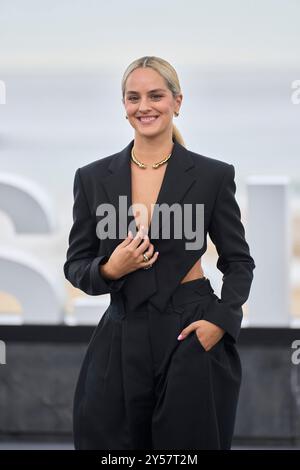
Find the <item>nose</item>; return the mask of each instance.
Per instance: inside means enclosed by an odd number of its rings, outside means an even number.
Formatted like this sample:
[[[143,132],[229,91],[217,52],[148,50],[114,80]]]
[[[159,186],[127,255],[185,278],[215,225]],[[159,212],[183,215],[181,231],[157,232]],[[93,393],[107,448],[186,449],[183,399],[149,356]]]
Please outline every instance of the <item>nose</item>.
[[[148,99],[146,96],[145,98],[141,98],[139,107],[139,111],[141,112],[145,112],[150,110],[151,109],[148,103]]]

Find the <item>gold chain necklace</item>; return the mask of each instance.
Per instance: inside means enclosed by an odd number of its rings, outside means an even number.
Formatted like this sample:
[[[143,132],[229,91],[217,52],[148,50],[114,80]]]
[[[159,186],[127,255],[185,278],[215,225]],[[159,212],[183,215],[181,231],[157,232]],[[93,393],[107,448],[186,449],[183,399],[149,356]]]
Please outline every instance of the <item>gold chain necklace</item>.
[[[145,164],[136,159],[136,156],[135,158],[133,147],[132,148],[131,153],[131,157],[132,161],[136,164],[141,168],[146,168],[148,165]],[[152,168],[157,168],[161,165],[168,161],[172,154],[171,152],[167,157],[160,161],[156,163],[152,164]]]

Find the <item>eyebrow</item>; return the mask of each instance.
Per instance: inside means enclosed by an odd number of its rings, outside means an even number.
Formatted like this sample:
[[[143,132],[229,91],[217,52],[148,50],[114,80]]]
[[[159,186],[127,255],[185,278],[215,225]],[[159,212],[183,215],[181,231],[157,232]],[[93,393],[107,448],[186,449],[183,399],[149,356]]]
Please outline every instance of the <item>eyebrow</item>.
[[[165,89],[159,88],[158,89],[154,89],[149,91],[148,93],[158,92],[159,91],[166,91]],[[125,93],[129,94],[131,93],[138,94],[138,92],[136,91],[130,90]]]

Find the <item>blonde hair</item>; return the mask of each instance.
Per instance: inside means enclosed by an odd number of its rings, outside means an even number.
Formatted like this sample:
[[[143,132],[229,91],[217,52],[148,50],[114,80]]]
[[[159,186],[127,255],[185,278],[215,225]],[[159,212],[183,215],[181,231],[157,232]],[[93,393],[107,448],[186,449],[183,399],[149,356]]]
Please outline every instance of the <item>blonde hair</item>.
[[[126,82],[128,77],[135,69],[140,68],[150,67],[159,73],[164,79],[167,86],[171,92],[174,98],[181,93],[181,90],[177,73],[176,72],[172,65],[165,60],[159,57],[153,56],[145,56],[140,58],[133,61],[126,69],[123,76],[122,81],[122,92],[123,102],[124,104],[125,90]],[[185,144],[181,134],[175,125],[173,125],[172,137],[178,142],[185,147]]]

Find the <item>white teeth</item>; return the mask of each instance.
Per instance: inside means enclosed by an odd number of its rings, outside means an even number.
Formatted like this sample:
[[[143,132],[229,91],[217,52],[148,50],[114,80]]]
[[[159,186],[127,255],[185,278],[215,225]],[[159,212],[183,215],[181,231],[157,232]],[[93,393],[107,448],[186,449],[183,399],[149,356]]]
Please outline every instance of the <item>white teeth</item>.
[[[148,118],[144,117],[146,118],[138,118],[142,121],[146,121],[144,122],[152,121],[156,119],[156,117],[150,117]]]

